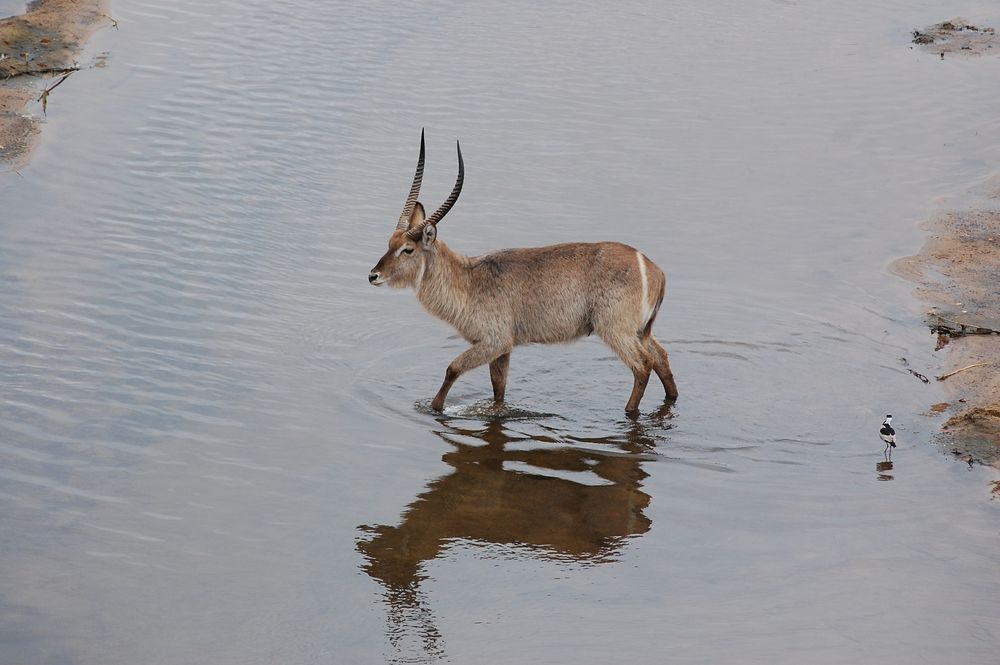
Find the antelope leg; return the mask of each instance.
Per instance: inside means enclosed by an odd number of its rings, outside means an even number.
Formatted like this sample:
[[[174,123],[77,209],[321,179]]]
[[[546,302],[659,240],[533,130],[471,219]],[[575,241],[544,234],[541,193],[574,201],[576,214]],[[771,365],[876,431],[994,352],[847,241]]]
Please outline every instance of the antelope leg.
[[[486,340],[476,343],[453,360],[447,369],[443,383],[431,403],[431,408],[437,411],[442,411],[448,393],[457,378],[468,371],[482,365],[509,354],[510,347]],[[493,372],[491,367],[491,377]]]

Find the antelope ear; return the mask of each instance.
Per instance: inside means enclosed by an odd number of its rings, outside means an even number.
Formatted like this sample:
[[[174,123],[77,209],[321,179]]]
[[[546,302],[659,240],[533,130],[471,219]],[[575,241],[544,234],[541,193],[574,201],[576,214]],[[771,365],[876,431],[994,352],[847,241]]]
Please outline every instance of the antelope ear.
[[[425,250],[431,249],[436,239],[437,232],[436,231],[436,227],[432,224],[428,224],[423,228],[422,235],[422,245]]]
[[[409,229],[413,229],[418,227],[424,223],[426,217],[424,208],[420,202],[415,202],[414,209],[411,214],[409,222]]]

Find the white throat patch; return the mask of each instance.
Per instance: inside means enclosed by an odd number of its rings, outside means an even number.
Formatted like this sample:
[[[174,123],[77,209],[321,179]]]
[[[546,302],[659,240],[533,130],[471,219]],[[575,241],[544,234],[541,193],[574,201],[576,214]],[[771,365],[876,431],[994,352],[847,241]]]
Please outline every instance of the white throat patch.
[[[415,293],[419,296],[425,271],[426,265],[426,257],[421,253],[420,260],[420,265],[416,279],[415,284]]]

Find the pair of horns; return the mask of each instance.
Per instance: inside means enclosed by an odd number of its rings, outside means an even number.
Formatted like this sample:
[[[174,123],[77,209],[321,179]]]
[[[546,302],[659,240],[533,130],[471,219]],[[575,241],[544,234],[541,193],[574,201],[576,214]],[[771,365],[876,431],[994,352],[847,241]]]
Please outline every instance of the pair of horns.
[[[425,220],[421,226],[407,231],[407,235],[414,240],[419,239],[423,229],[427,224],[436,225],[450,210],[458,199],[462,189],[464,178],[464,163],[461,151],[460,144],[456,142],[458,158],[458,174],[456,183],[451,193],[441,207]],[[425,148],[424,133],[422,129],[419,156],[412,185],[396,228],[400,230],[406,230],[415,207],[422,182],[425,157]]]

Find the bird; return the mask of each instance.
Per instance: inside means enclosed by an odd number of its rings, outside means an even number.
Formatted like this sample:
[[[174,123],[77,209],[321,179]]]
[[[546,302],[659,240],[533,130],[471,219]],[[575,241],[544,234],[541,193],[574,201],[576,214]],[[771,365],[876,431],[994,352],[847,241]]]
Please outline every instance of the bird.
[[[896,447],[895,431],[891,424],[892,416],[891,414],[887,414],[879,433],[881,439],[886,445],[884,453],[891,456],[891,449]]]

